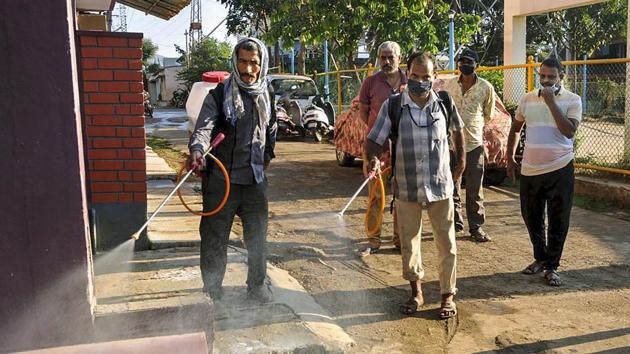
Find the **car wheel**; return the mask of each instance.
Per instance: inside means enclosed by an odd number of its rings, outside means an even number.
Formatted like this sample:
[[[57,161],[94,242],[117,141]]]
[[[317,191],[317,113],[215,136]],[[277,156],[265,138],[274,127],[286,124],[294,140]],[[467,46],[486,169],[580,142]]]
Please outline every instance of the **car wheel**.
[[[339,165],[345,167],[349,167],[353,165],[355,158],[355,157],[342,151],[335,149],[336,154],[336,158]]]

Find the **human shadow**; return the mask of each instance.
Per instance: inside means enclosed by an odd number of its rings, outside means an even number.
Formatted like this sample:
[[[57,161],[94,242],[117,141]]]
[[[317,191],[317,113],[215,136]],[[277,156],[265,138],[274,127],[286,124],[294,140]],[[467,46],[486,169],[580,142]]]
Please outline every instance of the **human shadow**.
[[[546,284],[541,276],[530,276],[515,272],[509,272],[459,278],[457,284],[459,291],[455,300],[476,300],[503,297],[542,294],[556,294],[565,293],[623,289],[630,288],[630,278],[626,277],[630,270],[630,265],[615,265],[604,267],[596,267],[585,269],[562,271],[562,276],[566,284],[561,287],[551,287]],[[398,306],[408,298],[410,290],[408,285],[404,284],[397,286],[390,286],[366,289],[325,291],[313,295],[323,307],[336,309],[332,315],[341,318],[338,322],[344,326],[350,326],[401,318],[397,313]],[[438,304],[440,300],[440,287],[438,281],[429,281],[422,284],[426,304]],[[437,311],[424,309],[416,316],[437,319]],[[366,277],[365,282],[372,280]]]
[[[549,340],[545,340],[529,343],[512,345],[508,347],[496,350],[477,352],[474,354],[501,354],[532,353],[545,352],[564,347],[605,340],[617,337],[621,337],[630,334],[630,329],[629,327],[617,329],[597,332],[581,335]],[[622,348],[615,348],[597,352],[600,353],[604,353],[608,354],[619,353],[626,353],[630,352],[630,347],[627,346]]]

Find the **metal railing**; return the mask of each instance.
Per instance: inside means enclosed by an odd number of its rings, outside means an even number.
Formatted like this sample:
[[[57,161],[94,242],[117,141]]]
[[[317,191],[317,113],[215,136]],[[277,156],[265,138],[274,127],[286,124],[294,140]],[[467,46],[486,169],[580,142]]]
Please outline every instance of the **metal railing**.
[[[630,176],[630,103],[625,99],[630,93],[630,57],[621,59],[591,60],[564,61],[565,75],[563,81],[564,87],[582,97],[583,112],[582,121],[575,139],[576,165],[580,168],[620,174]],[[530,55],[526,64],[510,65],[478,68],[476,73],[494,85],[496,91],[508,108],[513,110],[521,99],[527,92],[539,88],[538,71],[539,66]],[[352,100],[358,96],[362,81],[377,71],[370,63],[366,68],[340,70],[324,73],[314,73],[313,77],[321,92],[324,92],[324,77],[328,74],[330,94],[328,98],[336,107],[337,114],[350,108]],[[458,72],[450,71],[438,71],[442,74]]]

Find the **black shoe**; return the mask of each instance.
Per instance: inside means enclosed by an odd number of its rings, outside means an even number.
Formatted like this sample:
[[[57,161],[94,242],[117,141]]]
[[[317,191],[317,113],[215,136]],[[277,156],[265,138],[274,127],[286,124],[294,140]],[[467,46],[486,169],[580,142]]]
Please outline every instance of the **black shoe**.
[[[216,301],[220,301],[223,296],[223,290],[220,288],[208,288],[204,287],[203,290],[203,292],[213,300]]]
[[[455,227],[455,232],[458,233],[462,233],[464,230],[464,226],[462,225],[456,224]]]
[[[268,303],[273,301],[273,296],[269,288],[265,285],[260,285],[262,286],[257,286],[249,288],[248,291],[248,295],[247,293],[248,298],[256,300],[261,302],[262,303]]]

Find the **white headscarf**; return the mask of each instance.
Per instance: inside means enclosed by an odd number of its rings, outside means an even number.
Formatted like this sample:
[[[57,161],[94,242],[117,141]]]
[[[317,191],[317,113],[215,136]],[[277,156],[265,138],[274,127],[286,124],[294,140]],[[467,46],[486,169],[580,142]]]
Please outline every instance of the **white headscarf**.
[[[259,115],[259,123],[268,121],[271,114],[271,110],[270,99],[268,91],[268,83],[266,78],[268,69],[268,55],[266,46],[258,39],[250,37],[240,39],[235,47],[233,53],[232,58],[233,70],[229,78],[224,81],[224,101],[223,108],[226,118],[234,126],[237,119],[243,118],[245,112],[241,95],[239,88],[251,95]],[[252,83],[247,83],[243,82],[238,71],[238,54],[237,49],[239,45],[248,41],[254,42],[258,48],[260,60],[260,70],[257,80]]]

